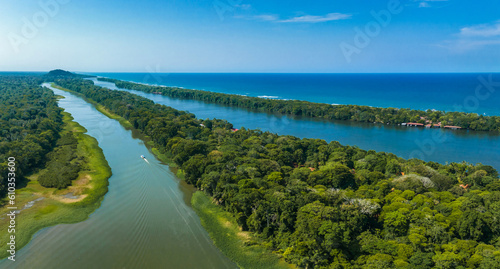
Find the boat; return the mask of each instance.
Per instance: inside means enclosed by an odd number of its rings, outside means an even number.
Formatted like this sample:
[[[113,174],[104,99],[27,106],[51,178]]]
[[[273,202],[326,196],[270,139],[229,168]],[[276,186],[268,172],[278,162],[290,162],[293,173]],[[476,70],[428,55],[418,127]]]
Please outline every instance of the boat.
[[[141,158],[145,160],[146,160],[145,156],[143,155],[141,155]]]

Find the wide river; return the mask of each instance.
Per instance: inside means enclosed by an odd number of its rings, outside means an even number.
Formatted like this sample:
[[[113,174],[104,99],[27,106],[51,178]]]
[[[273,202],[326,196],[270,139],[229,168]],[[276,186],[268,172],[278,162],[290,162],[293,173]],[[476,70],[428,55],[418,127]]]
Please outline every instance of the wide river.
[[[109,180],[109,190],[100,207],[85,221],[75,224],[64,224],[44,229],[37,233],[28,245],[16,253],[16,263],[5,259],[0,264],[0,268],[28,268],[47,269],[70,268],[75,269],[106,268],[238,268],[215,247],[189,203],[193,189],[177,179],[167,166],[158,161],[149,151],[137,134],[124,128],[116,121],[105,116],[84,100],[66,92],[52,88],[45,84],[57,94],[66,97],[59,101],[59,105],[72,115],[74,119],[88,130],[88,134],[97,139],[112,170],[113,175]],[[139,157],[144,154],[148,162]]]
[[[228,120],[237,128],[243,127],[253,129],[259,129],[285,135],[291,135],[303,138],[319,138],[328,141],[338,141],[345,145],[357,146],[363,149],[390,152],[406,159],[415,158],[442,163],[466,161],[472,163],[481,163],[491,165],[500,171],[500,135],[486,132],[479,132],[458,130],[429,129],[413,127],[393,126],[344,121],[334,121],[316,120],[309,118],[292,117],[265,113],[204,103],[200,101],[174,99],[165,96],[124,89],[117,88],[114,83],[103,82],[92,79],[96,85],[115,90],[121,90],[133,93],[150,99],[159,104],[167,105],[180,110],[187,110],[202,119],[209,118],[216,118]]]

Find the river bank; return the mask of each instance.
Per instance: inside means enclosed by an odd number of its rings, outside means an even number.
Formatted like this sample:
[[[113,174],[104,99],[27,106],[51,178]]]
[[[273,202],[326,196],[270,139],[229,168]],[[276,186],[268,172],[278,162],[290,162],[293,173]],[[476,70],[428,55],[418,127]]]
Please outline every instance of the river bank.
[[[207,231],[211,239],[220,250],[228,257],[242,268],[294,268],[293,266],[283,261],[280,256],[274,253],[269,249],[256,244],[258,240],[250,233],[241,231],[235,219],[232,215],[216,205],[212,203],[206,195],[200,192],[196,192],[185,201],[190,203],[200,219],[203,226]],[[138,137],[145,143],[157,159],[170,166],[172,172],[180,179],[184,179],[184,171],[177,166],[165,152],[161,152],[147,136],[141,133]],[[52,87],[74,94],[83,98],[88,102],[95,106],[97,110],[112,119],[116,120],[125,128],[136,131],[130,122],[124,118],[109,111],[103,106],[88,98],[84,98],[81,94],[69,90],[56,85],[52,83]],[[249,244],[249,242],[254,242],[254,244]],[[228,234],[232,236],[225,236]]]
[[[201,220],[202,224],[209,233],[216,246],[223,251],[223,253],[238,264],[242,268],[248,269],[253,268],[277,269],[296,268],[294,265],[287,263],[263,246],[263,242],[257,239],[249,232],[242,231],[235,219],[231,214],[212,202],[210,197],[198,190],[192,197],[191,204]]]
[[[410,125],[418,124],[453,129],[465,129],[479,131],[489,131],[495,133],[500,133],[500,117],[481,115],[474,113],[438,111],[434,109],[418,110],[397,106],[387,108],[370,106],[330,104],[309,102],[301,100],[283,100],[267,96],[251,97],[244,95],[226,94],[208,91],[204,91],[172,87],[160,87],[106,78],[97,78],[97,80],[114,83],[118,87],[166,96],[177,99],[201,101],[231,107],[253,109],[264,112],[277,113],[284,115],[300,116],[330,120],[336,120],[351,121],[389,125]]]
[[[86,101],[90,103],[100,112],[110,118],[119,121],[121,125],[128,129],[132,129],[133,127],[131,123],[127,120],[121,117],[110,112],[103,106],[79,93],[75,92],[69,90],[59,86],[54,83],[50,83],[50,86],[63,91],[69,92],[80,97]]]
[[[59,106],[72,114],[76,121],[88,130],[88,134],[97,140],[113,173],[109,180],[108,191],[99,208],[84,221],[68,225],[57,225],[42,230],[35,235],[26,247],[18,251],[18,259],[15,263],[7,260],[0,261],[0,268],[16,269],[33,268],[47,269],[60,268],[86,269],[91,268],[162,268],[166,265],[172,268],[195,268],[232,269],[238,267],[224,255],[212,242],[208,234],[203,228],[198,217],[186,200],[193,191],[175,177],[168,167],[156,159],[148,149],[137,131],[128,129],[118,122],[98,111],[92,104],[73,94],[44,84],[56,94],[66,98],[59,100]],[[145,155],[148,162],[139,157]]]
[[[383,212],[392,209],[391,189],[394,193],[412,194],[404,199],[410,199],[417,193],[420,200],[426,194],[438,200],[430,206],[455,200],[460,203],[471,195],[466,194],[470,184],[472,195],[486,189],[498,189],[498,174],[492,166],[482,165],[475,166],[465,163],[454,163],[446,165],[414,159],[408,160],[384,152],[366,151],[357,148],[317,139],[303,139],[243,128],[236,132],[231,123],[224,120],[199,120],[192,114],[156,104],[152,101],[130,93],[114,91],[94,86],[90,82],[76,79],[57,80],[59,85],[91,97],[115,113],[128,119],[134,126],[152,137],[154,141],[172,155],[173,159],[185,172],[186,182],[195,185],[212,197],[237,219],[243,230],[251,231],[279,253],[283,253],[287,260],[303,267],[314,267],[352,263],[363,265],[367,263],[366,256],[371,254],[365,248],[366,242],[361,239],[370,231],[389,221],[391,216],[382,215],[376,219],[380,208]],[[463,233],[457,233],[464,223],[456,222],[457,214],[466,219],[468,213],[461,212],[445,218],[452,224],[445,231],[453,234],[453,242],[464,237]],[[397,256],[391,251],[389,259],[399,266],[412,263],[420,254]],[[384,233],[393,236],[412,236],[405,230],[395,235],[391,227],[384,225]],[[489,237],[482,237],[475,241],[489,243]],[[434,248],[438,248],[449,241],[443,241]],[[413,249],[411,245],[405,243],[402,247]],[[429,255],[440,257],[431,249]],[[470,183],[464,188],[458,183]],[[437,211],[432,211],[432,215],[440,216]],[[325,258],[318,261],[318,254]],[[414,214],[421,215],[416,208]],[[493,223],[488,222],[488,227],[492,227]],[[329,242],[326,246],[320,242]]]
[[[29,181],[26,187],[16,190],[16,204],[20,205],[16,217],[16,251],[22,249],[38,231],[44,228],[60,224],[76,223],[87,219],[100,205],[103,198],[107,191],[108,179],[111,175],[111,170],[96,139],[86,134],[87,130],[76,122],[69,113],[63,112],[64,128],[60,136],[72,131],[78,140],[77,155],[82,158],[88,168],[80,172],[78,177],[69,188],[60,190],[55,188],[44,188],[38,183],[37,178],[45,169],[29,177]],[[9,237],[8,228],[8,222],[2,221],[0,225],[0,242],[7,242]],[[10,254],[6,251],[8,246],[5,244],[0,247],[0,258],[5,258]],[[9,209],[5,207],[0,210],[0,218],[5,219]]]
[[[441,128],[409,128],[404,126],[362,123],[358,122],[340,121],[331,122],[326,120],[300,117],[285,116],[211,104],[200,101],[173,99],[167,96],[120,88],[113,83],[97,81],[93,79],[95,85],[111,89],[129,92],[149,99],[158,104],[169,106],[179,110],[188,111],[194,114],[200,119],[220,118],[231,122],[235,128],[259,129],[263,131],[268,131],[282,135],[291,135],[303,138],[318,138],[328,141],[338,141],[345,145],[357,146],[362,149],[389,152],[407,159],[415,158],[442,163],[466,161],[472,163],[487,163],[500,170],[500,161],[497,157],[500,150],[500,136],[485,132],[478,132],[462,130],[445,130]]]
[[[498,87],[497,92],[490,94],[483,88],[478,94],[475,90],[479,86],[483,86],[487,83],[500,81],[500,73],[435,73],[431,74],[419,73],[328,73],[321,74],[305,73],[283,73],[279,74],[265,73],[162,73],[155,72],[147,73],[108,73],[92,72],[87,74],[120,80],[157,86],[163,86],[238,95],[243,96],[290,100],[302,100],[315,103],[338,104],[352,104],[385,108],[392,107],[408,108],[425,111],[429,109],[462,112],[474,112],[479,114],[494,115],[500,116]],[[473,105],[476,100],[480,101],[477,107]]]

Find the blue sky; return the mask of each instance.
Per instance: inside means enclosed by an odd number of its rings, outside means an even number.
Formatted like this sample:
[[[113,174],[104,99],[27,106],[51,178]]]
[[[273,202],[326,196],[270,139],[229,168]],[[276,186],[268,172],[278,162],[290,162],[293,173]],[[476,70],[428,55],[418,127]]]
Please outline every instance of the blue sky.
[[[103,72],[400,72],[500,72],[500,2],[491,0],[475,3],[463,0],[317,1],[205,0],[138,1],[54,0],[30,1],[4,0],[0,5],[0,71],[43,71],[59,68],[76,71]]]

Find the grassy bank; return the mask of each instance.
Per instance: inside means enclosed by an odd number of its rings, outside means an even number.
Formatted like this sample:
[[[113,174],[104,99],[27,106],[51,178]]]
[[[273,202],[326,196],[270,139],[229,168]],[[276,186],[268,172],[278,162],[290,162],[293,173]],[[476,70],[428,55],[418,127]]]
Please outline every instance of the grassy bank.
[[[59,86],[54,83],[51,83],[51,86],[60,90],[64,91],[69,92],[82,98],[87,102],[91,103],[98,111],[110,118],[119,121],[121,125],[128,129],[132,129],[134,127],[133,126],[129,121],[124,118],[109,111],[103,106],[79,93],[75,92],[69,90]]]
[[[278,255],[273,253],[268,249],[262,246],[261,242],[254,238],[251,233],[241,231],[234,218],[230,213],[225,211],[220,207],[211,202],[210,197],[198,190],[193,196],[191,201],[194,209],[201,220],[202,224],[208,232],[217,247],[229,258],[236,263],[242,268],[296,268],[292,265],[288,264],[280,259]]]
[[[272,251],[262,246],[260,241],[255,240],[249,232],[242,232],[231,214],[225,211],[220,207],[210,202],[210,198],[202,192],[197,192],[193,194],[191,202],[205,229],[207,230],[215,244],[226,256],[243,268],[295,268],[295,267],[281,260],[277,254],[272,253]],[[184,179],[184,171],[173,162],[168,153],[163,152],[151,141],[144,141],[151,149],[156,158],[169,165],[178,178]],[[132,126],[125,118],[110,112],[103,107],[92,100],[84,99],[93,104],[100,111],[107,116],[118,121],[125,127]],[[53,87],[82,96],[79,94],[68,90],[52,84]]]
[[[21,211],[16,217],[15,235],[16,239],[16,250],[20,249],[28,243],[36,232],[46,227],[64,223],[73,223],[80,222],[88,218],[90,214],[98,208],[108,188],[108,179],[111,175],[111,170],[96,139],[86,134],[86,129],[74,121],[69,113],[64,113],[64,130],[60,133],[63,135],[68,132],[73,132],[78,141],[77,154],[84,160],[85,166],[80,172],[78,178],[72,182],[72,186],[61,190],[54,188],[44,188],[37,181],[38,175],[44,172],[44,169],[30,176],[26,187],[16,190],[16,207]],[[0,211],[0,242],[6,242],[10,235],[7,231],[9,224],[6,214],[11,211],[4,207]],[[7,257],[7,245],[3,243],[0,247],[0,258]]]
[[[91,103],[98,111],[110,118],[118,121],[121,125],[127,129],[133,129],[137,130],[133,126],[128,120],[118,115],[111,112],[104,107],[93,100],[87,98],[83,95],[79,93],[69,90],[59,86],[54,83],[51,83],[51,86],[60,90],[65,91],[78,96],[82,98],[87,102]],[[161,161],[167,164],[171,167],[176,168],[177,166],[167,154],[161,152],[155,145],[153,141],[145,141],[147,146],[151,148],[151,150],[156,157]],[[178,175],[182,176],[182,171],[179,169],[177,169]],[[148,137],[144,135],[145,138],[149,138]]]

